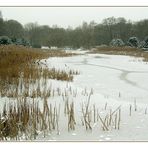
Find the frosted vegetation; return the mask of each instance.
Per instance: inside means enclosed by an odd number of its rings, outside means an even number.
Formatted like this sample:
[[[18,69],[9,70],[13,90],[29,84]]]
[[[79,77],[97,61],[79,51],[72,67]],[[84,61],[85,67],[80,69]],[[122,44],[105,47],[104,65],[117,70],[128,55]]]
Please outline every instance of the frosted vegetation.
[[[127,44],[132,47],[138,47],[139,45],[139,41],[137,37],[130,37]]]
[[[110,46],[117,47],[121,47],[125,45],[125,43],[121,40],[123,39],[114,39],[110,42]]]

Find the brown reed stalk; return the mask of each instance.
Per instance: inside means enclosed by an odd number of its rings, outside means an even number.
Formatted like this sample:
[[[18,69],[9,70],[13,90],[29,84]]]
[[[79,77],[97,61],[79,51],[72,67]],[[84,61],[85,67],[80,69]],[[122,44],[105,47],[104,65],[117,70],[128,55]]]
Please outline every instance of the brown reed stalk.
[[[89,114],[87,113],[86,115],[82,106],[82,112],[83,116],[86,129],[86,130],[90,129],[91,131],[92,128],[89,121]]]
[[[118,111],[121,107],[121,105],[117,107],[111,114],[112,115]]]
[[[136,98],[134,101],[134,105],[135,111],[137,111],[137,107]]]
[[[121,116],[121,109],[119,109],[118,112],[118,131],[120,128]]]
[[[92,111],[91,109],[88,113],[88,119],[89,125],[91,123],[92,119]]]
[[[91,122],[91,118],[90,115],[91,111],[89,111],[89,107],[91,94],[90,92],[88,99],[88,101],[85,108],[85,111],[82,103],[82,112],[83,116],[86,129],[86,130],[89,129],[91,130],[92,128],[90,122]]]
[[[52,128],[55,129],[56,119],[56,106],[54,106],[53,111],[53,117],[52,124]]]
[[[112,109],[110,109],[109,120],[109,125],[111,125],[112,119]]]
[[[63,101],[65,101],[64,94],[62,92],[62,97]]]
[[[83,118],[81,118],[82,126],[84,126],[84,123]]]
[[[74,102],[71,103],[69,109],[70,107],[68,114],[68,131],[71,130],[75,130],[75,124],[76,124],[74,110]]]
[[[121,93],[119,91],[119,99],[121,97]]]
[[[99,117],[98,116],[99,112],[97,108],[97,123],[99,121]]]
[[[90,92],[92,96],[94,93],[94,91],[92,87],[91,89],[91,92]]]
[[[108,131],[109,129],[108,128],[99,114],[98,115],[98,116],[102,124],[102,128],[104,131]],[[106,119],[105,118],[105,120],[106,120]]]
[[[106,110],[107,108],[107,103],[106,101],[104,109]]]
[[[115,122],[114,120],[115,125],[115,129],[117,129],[117,112],[115,115]]]
[[[60,134],[59,127],[59,123],[60,111],[60,103],[59,106],[58,111],[56,108],[56,120],[57,132],[58,136]]]
[[[147,114],[147,106],[145,109],[145,114]]]
[[[94,103],[93,107],[94,113],[94,124],[96,121],[96,108]]]
[[[129,114],[131,117],[132,113],[132,105],[130,103],[130,109],[129,107],[130,112]]]

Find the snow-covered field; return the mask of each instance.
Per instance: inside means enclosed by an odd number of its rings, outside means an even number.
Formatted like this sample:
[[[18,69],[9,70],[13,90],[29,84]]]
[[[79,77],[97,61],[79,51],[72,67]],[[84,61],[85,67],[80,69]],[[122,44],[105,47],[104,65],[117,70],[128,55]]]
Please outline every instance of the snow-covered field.
[[[148,116],[147,112],[148,102],[148,84],[147,86],[148,78],[148,63],[142,61],[142,59],[133,57],[114,55],[90,54],[80,51],[78,51],[85,54],[77,56],[60,58],[50,58],[45,61],[44,59],[40,62],[46,64],[49,68],[54,67],[58,69],[64,69],[68,71],[70,69],[78,70],[80,73],[80,75],[76,75],[73,82],[67,82],[52,80],[48,80],[50,86],[52,84],[53,89],[60,88],[61,92],[65,92],[67,89],[69,101],[70,100],[74,102],[74,109],[76,121],[75,131],[68,131],[67,124],[67,116],[64,115],[64,103],[63,97],[56,96],[52,99],[49,99],[49,103],[52,103],[57,105],[60,104],[61,108],[59,123],[59,131],[58,135],[57,132],[47,133],[46,137],[44,138],[42,133],[39,134],[36,140],[51,141],[117,141],[141,141],[148,140]],[[90,104],[89,108],[93,110],[93,104],[98,110],[99,114],[103,119],[106,114],[120,106],[121,110],[121,119],[120,126],[119,130],[113,127],[109,128],[109,131],[102,131],[102,124],[100,120],[93,122],[93,116],[91,121],[92,130],[86,130],[81,121],[82,117],[82,112],[81,108],[82,104],[87,102],[89,94],[93,89],[93,94],[91,95]],[[136,100],[137,111],[134,110],[134,103]],[[130,114],[130,104],[131,106],[131,117]],[[0,102],[4,101],[4,97]]]

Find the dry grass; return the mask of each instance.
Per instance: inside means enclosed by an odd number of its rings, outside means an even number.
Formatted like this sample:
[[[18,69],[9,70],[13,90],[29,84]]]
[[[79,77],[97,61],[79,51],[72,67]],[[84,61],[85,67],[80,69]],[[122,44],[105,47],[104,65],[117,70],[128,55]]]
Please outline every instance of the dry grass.
[[[73,100],[70,104],[68,98],[65,102],[64,112],[66,116],[67,114],[68,118],[68,131],[73,130],[75,130],[76,121],[75,120],[74,104]]]
[[[69,87],[64,95],[60,88],[56,91],[60,96],[64,96],[64,100],[65,105],[56,104],[55,102],[50,102],[46,95],[42,96],[42,101],[38,101],[41,99],[30,98],[24,97],[19,97],[15,100],[10,100],[5,103],[1,109],[0,114],[0,140],[32,140],[37,139],[39,135],[43,137],[49,136],[49,134],[55,133],[60,134],[62,126],[68,127],[68,131],[77,130],[77,127],[80,127],[80,121],[82,121],[82,126],[84,126],[86,131],[94,130],[95,125],[98,129],[94,132],[99,132],[99,127],[100,127],[103,132],[109,131],[118,130],[122,129],[123,125],[122,124],[124,118],[121,121],[121,105],[113,109],[107,102],[102,107],[102,108],[96,104],[91,104],[91,95],[93,94],[92,89],[87,97],[88,98],[86,102],[82,102],[82,108],[81,115],[78,114],[79,110],[75,110],[76,106],[73,99],[70,99],[70,93],[73,92],[71,87]],[[137,110],[138,106],[135,99],[133,103],[133,109],[130,103],[130,115],[128,111],[127,114],[131,116],[134,114],[139,114]],[[145,116],[147,113],[147,107],[143,109]],[[132,114],[132,110],[134,111]],[[65,113],[65,118],[64,116]]]
[[[118,130],[120,129],[121,119],[121,110],[120,106],[113,111],[110,109],[110,110],[106,115],[105,113],[104,117],[101,117],[100,113],[99,115],[98,113],[99,120],[100,118],[101,126],[103,131],[108,131],[113,129]]]
[[[93,50],[89,52],[92,53],[98,53],[103,54],[118,55],[125,55],[130,56],[139,57],[143,58],[144,61],[148,61],[148,52],[145,52],[141,49],[130,47],[111,47],[107,46],[109,47],[100,47],[93,49],[91,49]]]
[[[57,107],[56,105],[54,106],[51,104],[49,105],[46,98],[44,98],[43,105],[43,110],[40,109],[39,104],[37,101],[34,101],[28,102],[26,98],[20,98],[14,103],[9,103],[5,104],[2,112],[0,115],[0,140],[9,140],[7,139],[14,140],[19,140],[24,134],[25,139],[23,140],[29,140],[36,139],[37,134],[38,136],[38,131],[40,131],[44,132],[44,137],[46,136],[46,132],[50,132],[54,130],[56,130],[58,134],[59,132],[59,126],[60,106]]]
[[[84,104],[82,104],[82,114],[83,118],[82,122],[85,126],[86,130],[89,130],[87,129],[92,130],[92,124],[91,126],[92,116],[92,112],[90,106],[90,99],[92,94],[92,90],[89,95],[88,100],[86,105]]]
[[[69,70],[71,71],[67,72],[63,70],[58,70],[54,68],[50,68],[50,69],[46,67],[44,68],[40,65],[40,61],[41,59],[45,59],[51,57],[65,57],[75,55],[71,53],[66,53],[65,51],[59,50],[46,50],[29,48],[21,46],[9,45],[7,46],[0,46],[0,84],[1,96],[3,96],[7,93],[9,89],[13,89],[13,93],[9,96],[16,96],[16,93],[17,95],[20,88],[21,90],[21,85],[28,86],[28,84],[35,83],[41,78],[46,79],[53,79],[65,81],[72,81],[73,79],[73,75],[75,74],[79,74],[79,72],[77,71]]]
[[[28,140],[36,139],[37,134],[38,136],[38,131],[42,131],[45,137],[48,132],[55,130],[59,133],[59,126],[60,108],[60,104],[58,107],[51,104],[49,105],[47,101],[49,97],[53,97],[56,95],[60,96],[63,95],[64,97],[67,96],[67,92],[65,90],[65,96],[61,92],[60,88],[54,90],[51,85],[49,87],[49,79],[54,79],[64,81],[73,81],[73,75],[79,74],[79,72],[70,69],[69,71],[60,70],[53,67],[49,69],[45,62],[45,67],[42,66],[43,63],[40,62],[41,59],[46,59],[50,57],[65,57],[75,55],[71,53],[66,53],[65,51],[59,50],[51,50],[53,51],[37,49],[28,48],[21,46],[16,46],[10,45],[12,46],[0,46],[0,97],[4,97],[13,98],[13,103],[8,102],[4,105],[3,110],[0,114],[0,140],[18,140],[25,136],[25,139]],[[72,104],[68,107],[70,107],[69,118],[70,116],[70,129],[72,122],[71,120],[74,113],[74,104]],[[43,109],[42,111],[36,98],[41,98],[43,103]],[[72,90],[70,89],[70,90],[72,94]]]

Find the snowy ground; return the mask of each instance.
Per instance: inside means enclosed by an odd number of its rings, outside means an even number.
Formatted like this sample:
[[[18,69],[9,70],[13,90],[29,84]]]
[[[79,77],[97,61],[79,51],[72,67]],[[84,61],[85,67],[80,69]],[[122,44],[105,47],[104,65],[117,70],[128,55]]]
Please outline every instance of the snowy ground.
[[[45,61],[44,59],[40,62],[45,62],[49,68],[54,67],[58,69],[64,69],[68,71],[69,69],[78,70],[80,73],[80,75],[76,75],[73,82],[65,82],[53,80],[49,80],[49,85],[55,88],[60,88],[61,92],[68,90],[69,94],[69,99],[74,101],[76,118],[76,130],[68,132],[67,125],[67,118],[62,111],[61,112],[59,124],[60,133],[55,132],[49,133],[44,139],[42,132],[37,138],[37,140],[50,141],[115,141],[141,141],[148,140],[148,113],[145,114],[146,110],[148,106],[148,84],[147,86],[148,79],[147,75],[148,71],[148,63],[142,61],[142,59],[125,56],[114,55],[92,54],[88,54],[84,52],[78,51],[85,54],[77,56],[62,58],[50,58]],[[94,103],[99,111],[100,116],[102,116],[106,113],[117,108],[117,107],[121,105],[121,120],[120,129],[118,130],[113,129],[108,131],[103,131],[101,127],[101,121],[91,123],[92,127],[92,130],[86,130],[84,126],[82,126],[81,120],[82,116],[81,109],[81,104],[87,101],[89,92],[93,88],[93,94],[90,101],[90,108]],[[64,102],[62,97],[55,96],[53,99],[49,99],[49,103],[57,104],[61,104],[61,111],[64,110]],[[129,115],[129,109],[130,103],[132,106],[132,116]],[[134,111],[134,99],[137,103],[137,111]],[[104,109],[107,102],[107,110]],[[77,92],[77,96],[73,95]],[[4,101],[4,97],[1,101]]]
[[[89,90],[93,87],[94,93],[91,98],[91,104],[96,104],[97,107],[100,108],[100,113],[103,113],[103,109],[106,102],[108,103],[108,109],[114,109],[120,105],[121,105],[121,126],[120,130],[102,131],[98,123],[93,124],[93,131],[86,131],[84,127],[79,126],[81,123],[78,118],[78,124],[74,132],[67,132],[67,127],[61,127],[61,134],[57,136],[57,135],[51,136],[51,139],[47,136],[47,140],[83,140],[106,141],[121,141],[148,140],[148,116],[145,112],[145,110],[148,106],[148,84],[147,86],[148,79],[147,75],[148,71],[148,65],[139,58],[139,59],[133,57],[114,55],[92,54],[85,54],[78,56],[63,58],[51,58],[47,60],[47,64],[49,67],[54,65],[56,68],[67,69],[75,69],[80,71],[80,75],[76,76],[75,77],[73,82],[69,84],[73,89],[76,89],[81,92],[85,89]],[[87,97],[80,96],[74,99],[75,104],[76,112],[80,112],[80,105]],[[137,111],[132,111],[132,116],[129,116],[129,106],[130,104],[134,106],[134,99],[137,103]]]

